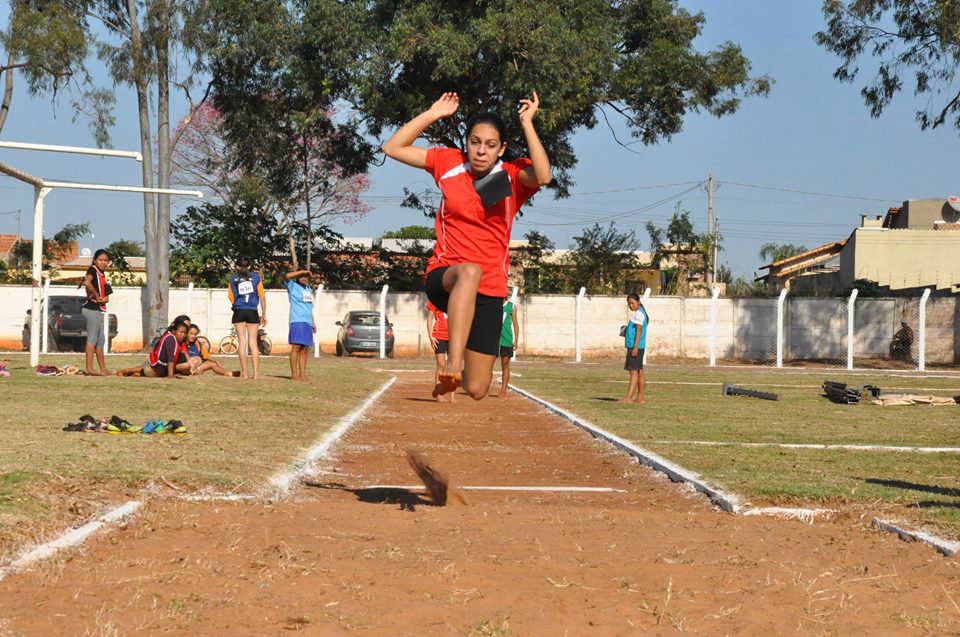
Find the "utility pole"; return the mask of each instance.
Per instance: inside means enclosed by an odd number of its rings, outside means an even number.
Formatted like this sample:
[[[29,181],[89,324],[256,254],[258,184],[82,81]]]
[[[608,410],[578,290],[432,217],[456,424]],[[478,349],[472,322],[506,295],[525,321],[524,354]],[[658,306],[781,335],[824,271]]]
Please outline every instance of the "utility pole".
[[[714,184],[712,174],[708,176],[707,184],[708,202],[708,231],[707,235],[713,243],[715,239],[713,211],[713,188]],[[707,283],[715,283],[715,245],[713,249],[714,257],[714,264],[710,271],[706,272]]]
[[[713,282],[716,283],[717,279],[717,258],[718,248],[719,226],[719,217],[716,217],[714,221],[714,230],[712,250],[713,257],[712,258],[712,274]]]

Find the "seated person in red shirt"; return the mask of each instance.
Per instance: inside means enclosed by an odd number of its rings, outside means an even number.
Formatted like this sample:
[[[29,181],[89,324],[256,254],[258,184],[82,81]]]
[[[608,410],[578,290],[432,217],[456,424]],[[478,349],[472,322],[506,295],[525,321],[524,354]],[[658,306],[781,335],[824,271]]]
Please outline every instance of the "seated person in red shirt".
[[[224,376],[235,377],[239,377],[239,372],[232,372],[224,369],[218,362],[211,358],[209,351],[206,348],[198,339],[200,332],[199,326],[195,324],[191,324],[188,330],[187,339],[185,345],[190,373],[198,375],[208,371],[213,371],[217,374]]]
[[[386,155],[401,162],[430,172],[444,196],[434,222],[438,241],[428,262],[425,285],[428,298],[435,307],[448,314],[449,350],[446,365],[433,392],[435,396],[451,392],[461,385],[467,394],[478,400],[487,394],[498,354],[509,263],[508,246],[514,218],[527,199],[552,180],[550,162],[533,125],[533,118],[539,106],[538,95],[520,101],[519,118],[530,157],[506,162],[501,160],[507,149],[506,125],[498,115],[490,113],[476,115],[466,122],[466,152],[453,148],[425,148],[412,145],[431,124],[456,114],[460,102],[456,93],[444,93],[432,106],[399,129],[382,147]]]
[[[178,364],[178,358],[185,346],[188,330],[186,322],[177,318],[163,335],[150,353],[146,362],[142,366],[118,370],[117,375],[122,376],[134,376],[175,378],[178,371],[185,373],[190,373],[189,363]]]

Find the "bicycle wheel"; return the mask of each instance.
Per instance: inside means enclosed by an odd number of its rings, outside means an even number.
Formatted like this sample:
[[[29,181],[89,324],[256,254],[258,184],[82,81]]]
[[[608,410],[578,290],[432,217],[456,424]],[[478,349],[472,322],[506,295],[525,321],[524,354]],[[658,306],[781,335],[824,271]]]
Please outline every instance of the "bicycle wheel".
[[[236,354],[239,348],[239,343],[236,337],[228,336],[222,339],[219,344],[220,352],[226,354]]]
[[[212,351],[211,344],[207,338],[203,336],[199,336],[197,340],[208,352]]]

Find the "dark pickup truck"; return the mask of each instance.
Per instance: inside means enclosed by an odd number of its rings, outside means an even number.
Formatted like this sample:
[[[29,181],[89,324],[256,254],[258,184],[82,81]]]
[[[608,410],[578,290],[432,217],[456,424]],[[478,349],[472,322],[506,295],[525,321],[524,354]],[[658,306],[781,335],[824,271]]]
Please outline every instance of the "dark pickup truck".
[[[51,296],[49,298],[48,329],[48,351],[54,352],[61,351],[83,351],[86,337],[86,320],[81,311],[86,298],[79,296]],[[30,344],[31,311],[28,308],[23,328],[23,344],[24,350],[29,350]],[[111,342],[117,335],[118,324],[116,315],[112,313],[109,316],[109,338]]]

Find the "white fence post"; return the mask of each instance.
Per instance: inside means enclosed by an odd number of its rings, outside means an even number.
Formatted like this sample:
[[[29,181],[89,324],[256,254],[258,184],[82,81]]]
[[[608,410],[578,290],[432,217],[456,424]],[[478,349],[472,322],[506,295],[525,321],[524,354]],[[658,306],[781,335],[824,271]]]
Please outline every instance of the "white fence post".
[[[42,314],[41,320],[42,338],[42,353],[48,353],[49,310],[49,289],[51,281],[48,277],[44,284],[43,291]]]
[[[109,319],[110,312],[108,307],[107,309],[103,311],[103,322],[104,344],[104,354],[110,354],[110,342]],[[105,275],[104,281],[108,283]]]
[[[324,284],[319,284],[314,294],[313,315],[314,326],[317,326],[319,319],[319,304],[320,296],[324,289]],[[314,357],[319,359],[321,351],[319,340],[319,332],[314,332]]]
[[[387,355],[385,354],[386,312],[386,297],[389,286],[385,284],[382,288],[379,305],[380,325],[380,341],[379,358],[383,359]]]
[[[854,288],[851,293],[848,302],[848,314],[847,337],[847,370],[854,370],[854,306],[858,293],[858,289]]]
[[[187,292],[186,311],[186,315],[192,317],[192,300],[194,284],[191,280],[188,285]]]
[[[513,304],[514,312],[516,312],[518,295],[518,287],[514,285],[511,297],[511,301]],[[511,357],[511,361],[515,361],[517,357],[517,350],[519,349],[520,341],[520,336],[518,328],[518,332],[515,336],[517,343],[517,348],[514,348],[513,356]]]
[[[780,291],[777,303],[776,324],[776,368],[783,368],[784,330],[784,309],[785,299],[788,292],[786,288]]]
[[[646,304],[650,297],[651,293],[651,288],[647,287],[644,291],[642,297],[642,302],[645,307],[646,312]],[[646,366],[648,355],[650,350],[650,346],[649,337],[644,350],[644,358],[643,362],[644,366]],[[649,320],[648,321],[648,331],[649,329]]]
[[[44,199],[51,189],[47,188],[35,187],[34,194],[34,230],[32,250],[32,274],[31,278],[32,292],[31,326],[30,333],[30,365],[35,368],[39,363],[40,346],[41,344],[40,335],[42,291],[41,287]]]
[[[919,332],[918,345],[918,371],[925,371],[926,330],[926,305],[931,293],[931,289],[927,287],[924,291],[920,300],[919,311],[919,323],[918,328]]]
[[[583,320],[583,304],[586,288],[581,287],[576,298],[575,323],[575,358],[576,362],[582,362],[582,342]]]
[[[720,292],[719,287],[714,287],[712,291],[710,310],[709,356],[709,366],[716,366],[717,350],[717,343],[718,299]]]

